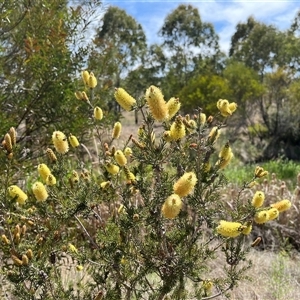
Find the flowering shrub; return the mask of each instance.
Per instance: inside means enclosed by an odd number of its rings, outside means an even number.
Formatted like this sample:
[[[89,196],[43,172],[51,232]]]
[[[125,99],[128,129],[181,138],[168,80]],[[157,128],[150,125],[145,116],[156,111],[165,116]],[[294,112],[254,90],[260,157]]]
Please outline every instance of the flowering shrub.
[[[136,133],[126,136],[122,133],[122,122],[117,122],[110,128],[104,126],[105,112],[93,102],[93,90],[97,84],[94,74],[84,71],[82,75],[86,90],[75,92],[76,98],[85,102],[91,109],[97,148],[95,157],[84,158],[78,153],[81,147],[91,153],[66,127],[53,132],[52,140],[43,157],[36,167],[36,172],[27,177],[19,176],[22,168],[18,156],[19,152],[15,129],[11,128],[4,138],[2,157],[8,161],[1,180],[1,272],[5,279],[8,294],[24,299],[210,299],[225,294],[236,286],[252,263],[245,258],[250,248],[257,245],[261,239],[250,240],[249,236],[253,226],[274,220],[292,205],[288,199],[264,206],[264,191],[257,191],[252,198],[244,199],[241,195],[269,172],[258,166],[233,200],[231,206],[221,198],[220,191],[227,182],[221,171],[228,166],[235,152],[227,142],[217,151],[216,143],[228,119],[238,107],[222,98],[216,103],[220,113],[214,117],[207,117],[201,109],[196,109],[194,115],[179,115],[181,105],[179,99],[173,98],[166,102],[160,89],[150,85],[142,99],[136,100],[120,87],[115,90],[115,97],[120,106],[128,111],[139,110],[143,117],[143,123]],[[79,278],[71,283],[65,283],[63,273],[74,266]],[[211,266],[216,257],[223,257],[224,274],[218,275]]]

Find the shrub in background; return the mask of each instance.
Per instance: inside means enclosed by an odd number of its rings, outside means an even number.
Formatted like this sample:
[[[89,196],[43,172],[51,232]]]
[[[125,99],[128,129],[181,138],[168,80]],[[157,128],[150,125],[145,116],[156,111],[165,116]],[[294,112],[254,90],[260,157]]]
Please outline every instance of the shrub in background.
[[[156,86],[150,86],[142,99],[135,100],[122,88],[115,89],[115,98],[122,108],[128,111],[139,110],[143,117],[143,122],[137,131],[124,136],[121,122],[116,122],[112,127],[105,123],[105,113],[82,93],[76,91],[76,97],[85,101],[93,120],[93,129],[95,136],[95,150],[80,143],[75,132],[70,133],[67,127],[52,133],[52,142],[45,151],[45,155],[37,164],[34,172],[27,174],[19,160],[19,151],[14,127],[9,130],[4,139],[2,157],[7,163],[1,179],[1,272],[7,281],[7,293],[21,299],[209,299],[226,294],[245,278],[245,272],[251,265],[246,256],[250,248],[257,245],[261,239],[250,240],[249,235],[254,224],[263,224],[275,219],[291,206],[289,199],[279,203],[264,204],[265,194],[261,191],[246,199],[242,197],[243,193],[269,172],[258,166],[229,205],[221,196],[222,189],[227,183],[222,171],[228,166],[235,152],[227,142],[217,152],[214,145],[230,117],[238,106],[221,98],[217,103],[218,115],[207,117],[199,108],[194,115],[179,115],[180,102],[173,98],[166,102],[161,91]],[[97,82],[92,73],[83,72],[82,77],[92,94]],[[63,280],[68,268],[73,268],[80,278],[68,284]],[[219,274],[214,270],[213,261],[222,257],[224,273]],[[86,151],[88,159],[82,157],[80,147]]]

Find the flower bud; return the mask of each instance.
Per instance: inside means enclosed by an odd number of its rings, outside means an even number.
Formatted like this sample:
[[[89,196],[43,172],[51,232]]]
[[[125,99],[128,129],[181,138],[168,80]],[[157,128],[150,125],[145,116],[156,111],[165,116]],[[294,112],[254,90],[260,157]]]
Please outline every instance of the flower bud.
[[[48,157],[51,162],[55,162],[57,161],[57,157],[56,156],[51,148],[47,148],[46,151],[46,153]]]
[[[97,120],[102,120],[103,116],[103,112],[101,108],[97,106],[94,108],[94,118]]]
[[[22,257],[22,265],[25,265],[23,266],[28,265],[29,261],[29,260],[26,254],[23,254]]]
[[[51,186],[55,185],[56,183],[56,179],[54,175],[50,174],[49,174],[46,179],[45,181],[46,185]]]
[[[118,139],[120,136],[122,128],[122,126],[120,122],[116,122],[114,125],[114,126],[112,134],[112,138],[114,139]]]
[[[133,153],[131,148],[130,147],[126,147],[124,150],[125,157],[126,155],[128,157],[132,155],[132,153]]]
[[[12,152],[12,143],[11,136],[7,133],[6,135],[5,133],[4,139],[5,143],[5,147],[6,149],[9,153]]]
[[[220,134],[220,129],[216,126],[214,126],[211,130],[208,136],[208,141],[212,144],[217,140]]]
[[[205,123],[207,118],[205,113],[200,113],[199,115],[200,125],[202,125],[202,127]]]
[[[29,248],[26,252],[27,257],[30,259],[34,258],[33,257],[33,251],[30,249]]]
[[[41,176],[42,180],[44,180],[45,181],[49,174],[50,176],[51,172],[47,165],[43,163],[41,164],[39,164],[37,168],[38,168],[39,175]]]
[[[70,143],[73,148],[75,148],[79,146],[79,143],[77,137],[73,135],[70,133],[69,140]]]
[[[92,89],[96,87],[97,85],[97,81],[96,77],[95,77],[93,72],[92,71],[89,75],[88,81],[87,83],[88,87]]]
[[[90,75],[88,71],[86,70],[84,71],[82,71],[81,74],[83,81],[85,85],[88,85],[88,83]]]
[[[115,175],[119,172],[119,168],[118,166],[113,164],[109,162],[108,161],[105,165],[106,170],[110,173],[110,174]]]
[[[23,264],[22,260],[20,260],[17,256],[13,255],[11,255],[11,257],[15,265],[20,266],[24,265]]]
[[[16,131],[14,127],[11,127],[9,130],[9,134],[11,138],[12,147],[13,146],[17,145],[16,144]]]

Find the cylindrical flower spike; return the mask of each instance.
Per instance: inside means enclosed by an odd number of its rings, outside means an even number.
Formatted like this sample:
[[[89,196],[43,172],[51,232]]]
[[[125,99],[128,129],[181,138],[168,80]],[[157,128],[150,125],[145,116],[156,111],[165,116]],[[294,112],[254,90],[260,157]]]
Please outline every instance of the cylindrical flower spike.
[[[161,210],[164,217],[169,219],[173,219],[174,218],[179,214],[182,207],[182,202],[180,197],[176,194],[173,194],[167,198],[163,205]]]
[[[88,83],[90,75],[88,71],[86,69],[84,72],[83,70],[81,74],[84,84],[87,85],[88,85]]]
[[[172,97],[167,103],[168,116],[168,120],[169,120],[173,117],[175,116],[175,115],[179,110],[181,106],[181,104],[179,100],[179,98]]]
[[[7,133],[4,138],[5,144],[6,149],[9,153],[12,152],[12,143],[11,136]]]
[[[211,130],[208,136],[208,139],[211,144],[213,144],[218,138],[220,134],[220,129],[216,126],[214,126]]]
[[[160,121],[160,122],[166,120],[168,117],[168,109],[162,93],[160,89],[155,86],[152,85],[146,90],[145,97],[150,110],[151,114],[155,120]]]
[[[240,235],[242,231],[243,227],[241,223],[237,222],[232,222],[221,220],[219,225],[218,225],[216,229],[219,234],[225,237],[236,237]]]
[[[122,126],[120,122],[116,122],[114,125],[114,126],[112,134],[112,138],[114,139],[118,139],[120,136],[122,128]]]
[[[125,166],[127,163],[127,159],[123,152],[121,150],[117,150],[114,155],[114,157],[119,166]]]
[[[71,179],[72,184],[78,184],[80,179],[79,178],[79,173],[78,175],[77,171],[73,170],[71,176],[70,181]]]
[[[124,153],[126,157],[130,157],[132,154],[133,153],[131,148],[130,147],[126,147],[124,150]]]
[[[184,125],[182,116],[177,116],[175,120],[172,124],[170,128],[170,135],[171,139],[175,141],[178,140],[182,139],[186,134],[185,125]]]
[[[280,212],[282,212],[287,210],[290,209],[291,205],[291,202],[289,200],[285,199],[283,200],[282,200],[278,202],[271,204],[272,209],[273,208],[275,208]]]
[[[72,147],[75,148],[79,146],[79,142],[76,136],[75,136],[70,133],[69,137],[69,141]]]
[[[171,142],[172,140],[171,136],[171,132],[169,131],[165,131],[163,134],[163,139],[167,142]]]
[[[105,165],[106,170],[110,173],[110,174],[115,175],[119,172],[119,166],[113,164],[109,162],[108,161]]]
[[[12,147],[13,146],[17,145],[16,144],[16,138],[17,134],[16,136],[16,131],[14,127],[11,127],[9,130],[9,134],[11,138]]]
[[[264,211],[260,211],[256,213],[254,217],[254,221],[258,224],[262,224],[266,223],[269,219],[269,214],[267,210],[262,210]]]
[[[93,72],[92,71],[89,75],[88,81],[87,83],[88,87],[92,89],[96,87],[97,85],[97,81],[96,77],[95,77]]]
[[[50,174],[46,177],[45,183],[47,184],[45,185],[52,186],[56,184],[56,179],[54,175]]]
[[[247,222],[243,225],[242,234],[247,235],[249,235],[251,233],[252,229],[252,221],[249,221]]]
[[[279,216],[279,212],[278,209],[273,207],[274,208],[272,208],[268,210],[269,220],[273,220],[277,218]]]
[[[200,113],[199,115],[200,125],[204,126],[203,125],[207,122],[206,121],[207,118],[205,113]]]
[[[230,145],[229,147],[229,142],[227,142],[222,148],[219,154],[219,158],[222,159],[223,159],[227,160],[231,155],[232,151]]]
[[[184,197],[191,193],[193,190],[197,182],[197,178],[194,172],[189,172],[184,174],[176,181],[173,187],[174,193],[180,196],[180,197]]]
[[[258,208],[262,206],[265,199],[265,195],[264,192],[260,191],[256,191],[256,192],[253,197],[252,200],[252,206],[255,206],[253,207]]]
[[[57,152],[61,154],[66,154],[64,153],[68,152],[69,148],[68,142],[66,137],[64,133],[60,131],[54,131],[52,136],[52,140],[55,148]]]
[[[237,104],[235,102],[229,103],[229,101],[225,99],[219,99],[217,103],[217,107],[219,110],[222,116],[227,117],[231,115],[237,108]]]
[[[28,198],[28,197],[19,187],[15,185],[12,185],[8,187],[8,193],[10,197],[15,198],[16,198],[16,201],[21,205],[25,204],[25,203]]]
[[[261,178],[267,175],[268,175],[268,171],[265,171],[262,167],[258,166],[255,168],[255,172],[254,173],[256,178]]]
[[[46,180],[47,176],[51,174],[51,172],[47,165],[43,163],[38,165],[38,170],[39,174],[43,180],[44,181]]]
[[[94,108],[94,118],[97,120],[102,120],[103,116],[103,112],[101,108],[97,106]]]
[[[44,185],[40,182],[35,182],[32,187],[32,191],[37,201],[45,201],[48,197],[48,193]]]
[[[47,148],[46,151],[46,153],[48,157],[51,162],[55,162],[57,161],[57,157],[56,156],[51,148]]]
[[[127,166],[124,166],[124,171],[126,178],[129,183],[131,183],[135,182],[136,177],[135,176],[128,168]]]
[[[133,107],[136,106],[136,100],[130,95],[122,88],[115,88],[115,91],[114,96],[117,102],[124,110],[128,111],[132,110]]]

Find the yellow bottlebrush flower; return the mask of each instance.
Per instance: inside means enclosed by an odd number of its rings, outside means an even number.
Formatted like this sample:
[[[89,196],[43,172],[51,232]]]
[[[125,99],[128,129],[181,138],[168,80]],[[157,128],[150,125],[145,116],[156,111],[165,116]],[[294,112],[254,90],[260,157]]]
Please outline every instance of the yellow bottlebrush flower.
[[[261,178],[267,175],[268,175],[268,171],[265,171],[262,167],[258,166],[255,168],[255,172],[254,173],[256,178]]]
[[[89,75],[88,81],[87,83],[88,87],[92,89],[96,87],[97,85],[97,81],[96,77],[95,77],[93,72],[92,71]]]
[[[8,132],[11,138],[11,140],[12,146],[16,145],[16,138],[17,134],[16,136],[16,131],[14,127],[12,127],[8,130],[10,131]]]
[[[205,113],[200,113],[199,115],[200,125],[204,125],[206,122],[206,120],[207,118]]]
[[[235,112],[237,108],[237,104],[234,102],[233,102],[229,104],[229,108],[231,112],[231,113]]]
[[[81,271],[83,270],[83,266],[81,265],[77,265],[76,268],[76,270],[80,272]]]
[[[57,152],[61,154],[66,154],[64,153],[68,152],[69,148],[68,142],[66,137],[64,133],[60,131],[54,131],[52,135],[52,140],[55,148]]]
[[[208,280],[204,280],[203,283],[203,287],[204,291],[207,296],[210,295],[213,287],[213,282]]]
[[[179,110],[181,106],[181,104],[179,100],[179,98],[172,97],[167,103],[168,117],[169,121],[172,117],[176,116],[175,115]]]
[[[258,208],[262,206],[265,199],[265,195],[264,192],[260,191],[256,191],[256,192],[253,197],[252,200],[252,206],[255,206],[253,207]]]
[[[229,103],[229,101],[225,99],[219,99],[217,103],[217,107],[219,110],[222,116],[227,117],[231,115],[236,110],[237,106],[237,104],[233,102],[231,103]]]
[[[163,139],[167,142],[171,142],[172,140],[171,136],[171,132],[169,131],[165,131],[163,134]]]
[[[53,174],[49,174],[46,178],[45,183],[47,184],[45,185],[51,186],[55,185],[57,181],[56,180],[55,176]]]
[[[117,102],[124,110],[128,111],[132,110],[133,107],[136,106],[136,100],[130,95],[122,88],[115,88],[115,91],[114,96]]]
[[[73,184],[78,184],[79,182],[79,175],[77,171],[73,170],[71,176],[71,178],[70,179]]]
[[[173,194],[167,198],[163,205],[161,210],[164,217],[170,219],[172,219],[176,217],[179,213],[182,207],[182,202],[180,197],[176,194]]]
[[[70,133],[69,137],[69,141],[72,147],[75,148],[79,146],[79,142],[76,136],[75,136]]]
[[[12,185],[8,187],[8,193],[12,198],[16,198],[16,201],[20,204],[22,205],[25,204],[25,203],[28,198],[28,197],[19,187],[15,185]]]
[[[231,156],[231,152],[232,152],[230,145],[229,147],[229,142],[227,142],[222,148],[220,152],[219,153],[219,157],[220,159],[224,159],[226,160]]]
[[[218,126],[214,126],[211,130],[208,136],[208,139],[211,144],[213,144],[218,138],[220,134],[220,128],[219,130]]]
[[[186,127],[189,132],[191,133],[195,132],[195,131],[197,128],[197,124],[195,120],[189,120],[187,125],[189,126]]]
[[[48,197],[48,193],[43,183],[39,182],[35,182],[32,187],[32,191],[37,201],[45,201]]]
[[[121,150],[117,150],[114,155],[114,157],[119,166],[123,166],[127,164],[127,159],[123,152]]]
[[[115,175],[119,172],[119,166],[113,164],[109,162],[108,161],[105,165],[106,170],[110,173],[110,174]]]
[[[8,152],[12,152],[12,143],[11,136],[7,133],[6,135],[5,133],[4,139],[5,143],[5,147]]]
[[[118,139],[120,136],[122,128],[122,126],[120,122],[116,122],[114,125],[114,126],[112,134],[112,138],[114,139]]]
[[[276,208],[279,212],[282,212],[287,210],[290,209],[291,205],[291,202],[289,200],[285,199],[283,200],[282,200],[278,202],[274,203],[270,205],[272,208]]]
[[[47,165],[43,163],[38,165],[38,170],[39,174],[44,181],[46,180],[47,176],[51,174],[51,172]]]
[[[82,94],[82,100],[87,101],[85,102],[89,102],[89,99],[86,93],[86,92],[83,91]]]
[[[97,106],[94,108],[94,118],[97,120],[102,120],[103,116],[103,112],[101,108]]]
[[[9,245],[10,243],[10,242],[6,235],[4,233],[1,237],[2,242],[5,244]]]
[[[237,222],[232,222],[221,220],[219,225],[218,225],[216,229],[219,234],[225,237],[236,237],[240,235],[242,231],[243,227],[241,223]]]
[[[51,148],[47,148],[46,151],[46,153],[48,157],[51,162],[55,162],[57,161],[57,157],[56,156]]]
[[[81,91],[76,91],[74,94],[77,99],[79,100],[83,100],[83,96]]]
[[[135,176],[132,172],[131,173],[127,166],[124,167],[124,171],[127,181],[130,183],[135,182],[136,177]]]
[[[126,155],[128,157],[132,155],[132,153],[133,153],[131,148],[130,147],[126,147],[124,150],[125,157]]]
[[[160,89],[152,85],[146,90],[145,97],[150,110],[151,114],[155,120],[159,121],[163,121],[167,119],[168,117],[168,109],[162,93]]]
[[[101,181],[100,186],[102,189],[107,189],[111,184],[111,182],[109,181],[104,181],[106,182],[102,182]]]
[[[170,135],[171,139],[175,141],[178,140],[182,139],[186,134],[185,126],[183,122],[183,118],[181,116],[177,116],[172,124],[170,128]]]
[[[256,213],[254,217],[254,221],[259,224],[263,224],[267,222],[269,219],[269,214],[267,210],[262,210],[264,211],[260,211]]]
[[[73,245],[74,244],[68,243],[68,248],[70,252],[78,254],[78,249]]]
[[[243,226],[242,230],[242,234],[247,235],[249,235],[251,233],[252,229],[252,221],[250,221],[246,222]]]
[[[272,208],[268,210],[269,220],[273,220],[277,218],[279,216],[279,212],[278,209],[273,207],[274,208]]]
[[[188,172],[184,174],[175,182],[175,183],[173,186],[173,190],[175,194],[179,195],[180,197],[184,197],[191,193],[193,190],[197,182],[197,178],[194,172]]]
[[[90,75],[88,71],[86,70],[84,71],[82,71],[81,74],[83,81],[85,85],[88,85],[88,83]]]

